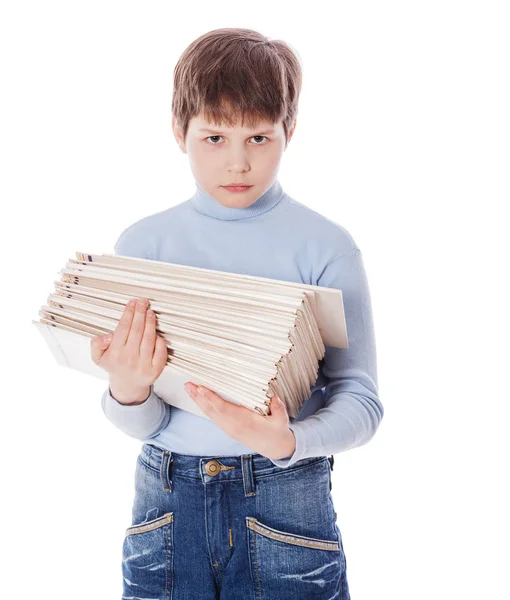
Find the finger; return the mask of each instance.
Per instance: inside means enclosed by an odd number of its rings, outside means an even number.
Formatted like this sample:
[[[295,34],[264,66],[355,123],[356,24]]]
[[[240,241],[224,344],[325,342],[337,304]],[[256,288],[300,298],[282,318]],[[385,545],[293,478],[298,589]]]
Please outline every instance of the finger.
[[[287,410],[285,404],[281,401],[277,395],[274,395],[270,400],[270,412],[268,415],[264,415],[265,417],[279,418],[283,418],[283,417],[287,418]]]
[[[140,357],[146,364],[152,365],[154,350],[156,339],[156,324],[155,313],[150,309],[146,311],[145,325],[143,335],[140,345]]]
[[[140,351],[140,346],[145,327],[145,323],[146,311],[148,307],[148,298],[139,298],[136,304],[132,321],[126,345],[128,347],[138,355]]]
[[[96,336],[90,339],[90,343],[91,357],[94,363],[99,364],[100,361],[104,353],[110,345],[111,339],[112,337],[110,333],[110,336]]]
[[[240,406],[226,400],[208,388],[201,386],[197,386],[192,392],[194,397],[210,408],[209,410],[222,415],[222,418],[228,419],[229,418],[238,419],[246,417],[249,410],[244,407]],[[203,393],[199,393],[201,389]]]
[[[198,386],[193,390],[195,398],[196,398],[200,401],[206,402],[209,407],[219,413],[221,409],[221,403],[225,402],[223,399],[216,395],[216,393],[209,389],[203,386]]]
[[[134,308],[137,298],[133,298],[128,301],[116,327],[111,344],[112,349],[119,348],[125,345],[127,341],[134,313]]]
[[[166,342],[163,337],[157,335],[155,347],[155,350],[152,361],[153,369],[155,372],[160,373],[166,365],[168,358],[168,348]]]
[[[187,382],[184,387],[188,394],[205,413],[209,415],[209,413],[212,408],[212,404],[206,399],[206,395],[198,392],[199,387],[191,382]]]

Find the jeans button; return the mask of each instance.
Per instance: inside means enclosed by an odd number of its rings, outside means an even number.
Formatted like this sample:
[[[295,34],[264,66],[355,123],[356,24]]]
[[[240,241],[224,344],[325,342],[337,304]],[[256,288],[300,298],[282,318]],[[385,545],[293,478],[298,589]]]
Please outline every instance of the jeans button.
[[[221,471],[219,462],[215,460],[211,460],[206,463],[205,468],[208,475],[214,476],[216,475]]]

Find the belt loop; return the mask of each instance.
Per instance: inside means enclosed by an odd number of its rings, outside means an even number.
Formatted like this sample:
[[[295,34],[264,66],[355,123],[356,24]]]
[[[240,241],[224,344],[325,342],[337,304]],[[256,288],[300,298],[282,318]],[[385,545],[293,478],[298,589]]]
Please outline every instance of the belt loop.
[[[160,473],[162,482],[162,486],[164,491],[172,492],[172,488],[171,467],[173,461],[172,452],[164,450],[160,469]]]
[[[251,496],[255,495],[255,483],[253,473],[253,459],[252,455],[241,455],[241,462],[245,495],[246,496]]]
[[[333,471],[334,457],[333,455],[329,456],[328,455],[328,459],[330,463],[331,471]]]

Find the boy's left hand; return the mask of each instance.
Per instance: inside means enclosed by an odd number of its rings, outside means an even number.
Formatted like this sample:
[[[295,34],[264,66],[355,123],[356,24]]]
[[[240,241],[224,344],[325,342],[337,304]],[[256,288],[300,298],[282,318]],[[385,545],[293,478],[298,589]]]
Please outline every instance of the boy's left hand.
[[[295,437],[289,426],[289,418],[285,404],[279,401],[276,395],[272,397],[270,407],[271,415],[265,416],[245,407],[237,405],[224,399],[210,389],[200,386],[204,392],[202,396],[198,391],[199,387],[188,381],[184,386],[190,396],[204,413],[212,420],[229,436],[267,458],[276,460],[289,457],[295,452]]]

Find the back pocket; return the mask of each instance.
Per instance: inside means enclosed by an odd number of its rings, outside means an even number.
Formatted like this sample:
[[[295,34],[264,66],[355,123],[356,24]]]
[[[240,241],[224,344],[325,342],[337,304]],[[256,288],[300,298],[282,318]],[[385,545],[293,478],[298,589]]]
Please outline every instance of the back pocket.
[[[277,598],[281,600],[295,600],[299,598],[315,599],[334,598],[340,599],[345,563],[343,552],[338,539],[332,540],[313,538],[275,529],[264,524],[252,517],[247,517],[246,521],[249,545],[250,567],[256,600],[267,598]]]
[[[173,562],[174,552],[173,535],[174,513],[170,512],[158,518],[128,527],[125,535],[122,553],[123,597],[150,597],[155,599],[168,600],[173,586]]]

